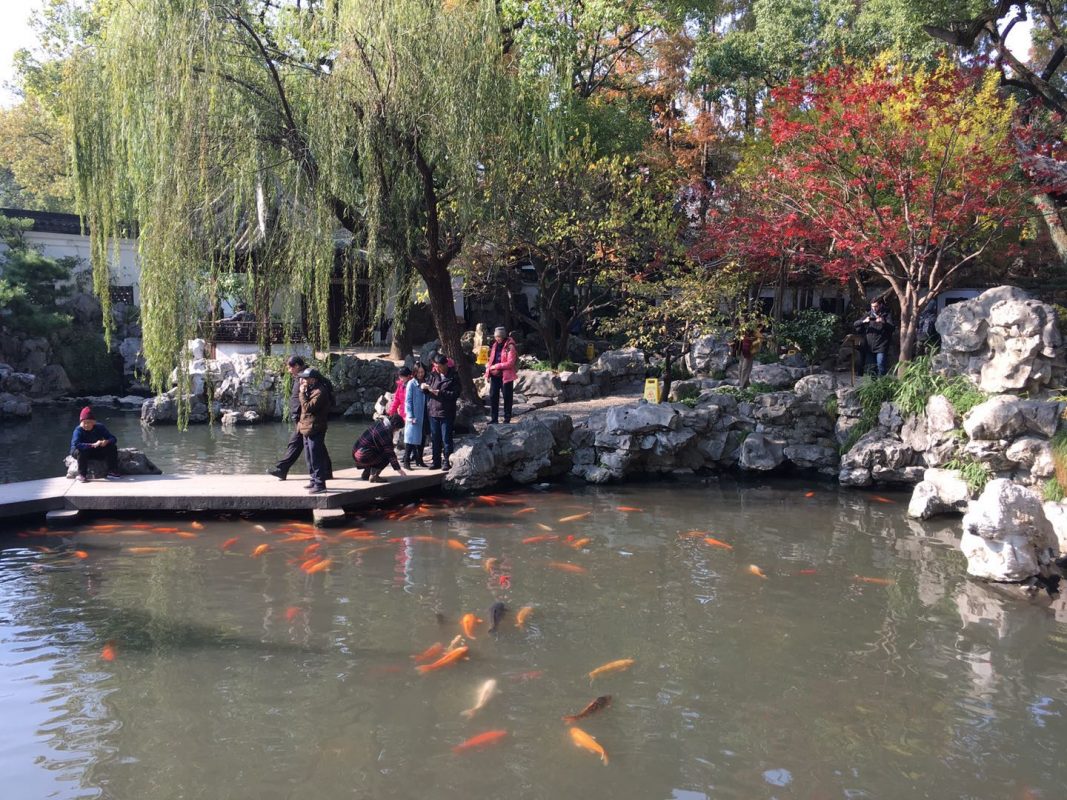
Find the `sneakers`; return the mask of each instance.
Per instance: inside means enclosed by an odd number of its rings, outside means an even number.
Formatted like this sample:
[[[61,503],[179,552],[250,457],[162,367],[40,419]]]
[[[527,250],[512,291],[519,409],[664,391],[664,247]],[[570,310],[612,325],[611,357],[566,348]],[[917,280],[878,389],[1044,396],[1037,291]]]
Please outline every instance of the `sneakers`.
[[[326,493],[328,491],[324,485],[322,486],[317,486],[310,489],[308,493],[310,495],[317,495]]]
[[[308,489],[312,489],[317,485],[312,482],[310,482],[306,484],[305,484],[303,488]]]
[[[440,470],[441,468],[441,463],[439,462],[432,462],[429,468],[433,470]]]
[[[446,458],[443,462],[443,469],[447,471],[451,469],[451,465],[450,460]]]
[[[368,478],[368,482],[373,483],[386,483],[387,479],[381,476],[380,473],[375,473]]]
[[[370,469],[364,469],[361,474],[360,479],[364,481],[369,480],[370,476]]]
[[[78,474],[76,480],[81,483],[85,483],[90,482],[91,478],[86,475]]]
[[[266,473],[282,481],[286,480],[286,473],[276,467],[266,470]]]
[[[121,478],[122,474],[118,472],[112,471],[110,471],[105,475],[109,478]]]

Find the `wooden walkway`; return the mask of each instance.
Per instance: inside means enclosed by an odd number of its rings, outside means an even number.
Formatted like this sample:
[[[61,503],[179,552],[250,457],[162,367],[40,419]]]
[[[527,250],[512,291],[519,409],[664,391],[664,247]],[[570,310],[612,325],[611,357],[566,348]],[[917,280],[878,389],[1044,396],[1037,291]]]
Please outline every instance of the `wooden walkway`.
[[[359,479],[360,469],[335,470],[335,479],[329,482],[327,494],[308,495],[305,475],[294,475],[284,482],[266,474],[126,476],[118,479],[96,480],[83,484],[63,477],[0,485],[0,519],[58,511],[82,510],[104,512],[143,511],[235,511],[268,512],[304,510],[318,512],[363,506],[396,497],[418,496],[441,486],[445,472],[416,470],[403,477],[386,472],[387,483],[371,483]]]

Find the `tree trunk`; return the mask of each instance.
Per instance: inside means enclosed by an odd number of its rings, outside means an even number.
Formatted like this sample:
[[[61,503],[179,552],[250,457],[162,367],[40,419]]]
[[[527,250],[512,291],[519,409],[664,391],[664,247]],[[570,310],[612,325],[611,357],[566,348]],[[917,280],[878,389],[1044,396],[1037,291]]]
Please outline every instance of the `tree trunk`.
[[[1067,229],[1052,197],[1044,193],[1032,195],[1032,201],[1046,225],[1052,242],[1062,265],[1067,268]]]
[[[899,361],[901,365],[913,359],[915,354],[919,308],[919,297],[909,284],[902,295],[898,293],[897,297],[900,304],[899,337]]]
[[[414,266],[427,286],[431,314],[444,353],[454,359],[460,380],[461,396],[468,401],[477,402],[470,365],[462,353],[460,340],[461,331],[456,319],[450,273],[447,266],[438,260],[432,261],[419,259]]]
[[[408,323],[413,304],[412,291],[409,283],[406,280],[397,295],[394,310],[390,351],[390,358],[395,361],[405,360],[411,355],[413,344]]]
[[[665,401],[669,396],[673,379],[672,375],[673,371],[674,355],[669,345],[665,353],[663,376],[663,393],[662,397]]]

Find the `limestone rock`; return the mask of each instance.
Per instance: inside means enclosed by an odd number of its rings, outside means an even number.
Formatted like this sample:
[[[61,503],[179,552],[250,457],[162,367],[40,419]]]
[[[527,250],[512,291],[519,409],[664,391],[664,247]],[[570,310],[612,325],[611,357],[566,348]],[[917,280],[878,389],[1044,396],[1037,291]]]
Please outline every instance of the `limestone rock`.
[[[145,399],[141,407],[141,422],[146,425],[165,424],[176,424],[178,420],[178,406],[176,398],[170,395],[161,395],[156,397]],[[192,423],[203,423],[208,421],[210,417],[207,403],[199,397],[189,394],[186,398],[190,405],[188,421]],[[219,405],[216,401],[212,406],[214,415],[218,416],[221,411]]]
[[[28,417],[32,415],[32,406],[29,398],[24,395],[18,395],[8,392],[0,392],[0,419],[10,419]]]
[[[158,475],[162,474],[161,470],[140,450],[133,448],[118,448],[118,472],[123,475]],[[102,460],[90,459],[89,464],[89,472],[96,477],[104,477],[106,473],[106,462]],[[77,475],[77,461],[73,456],[67,455],[64,460],[67,478],[74,479]]]
[[[1057,402],[1034,400],[1023,400],[1013,395],[997,395],[972,409],[965,417],[963,423],[964,430],[971,439],[986,440],[1002,440],[1014,438],[1025,433],[1032,433],[1049,439],[1055,433],[1060,414],[1061,405]]]
[[[796,382],[807,373],[804,368],[790,367],[779,364],[754,364],[751,373],[751,384],[764,384],[776,390],[793,388]]]
[[[1052,526],[1058,542],[1060,553],[1067,553],[1067,503],[1047,501],[1043,503],[1042,507],[1046,517]]]
[[[26,394],[31,392],[36,381],[36,375],[30,373],[10,371],[5,373],[0,380],[0,390],[14,394]]]
[[[452,468],[446,477],[445,485],[447,489],[468,491],[484,488],[505,479],[526,484],[567,472],[571,467],[570,459],[560,454],[570,444],[571,430],[571,419],[564,415],[547,414],[537,418],[530,418],[508,426],[490,426],[469,444],[462,445],[452,456]]]
[[[227,410],[222,413],[221,422],[222,426],[252,425],[260,423],[263,419],[254,411],[245,411]]]
[[[681,426],[681,420],[678,412],[669,406],[662,404],[641,403],[635,406],[614,406],[608,410],[605,429],[610,433],[628,435],[651,433],[655,431],[676,430]]]
[[[51,398],[63,396],[69,393],[72,387],[71,383],[64,368],[56,363],[42,367],[37,373],[32,389],[32,394],[36,397],[42,397]]]
[[[915,486],[908,508],[908,515],[914,518],[925,520],[937,515],[959,513],[965,512],[971,496],[969,488],[958,470],[951,470],[931,468],[926,470],[922,481]]]
[[[644,378],[647,366],[644,352],[636,348],[624,348],[617,350],[607,351],[599,356],[592,366],[592,373],[596,382],[614,385],[629,382]]]
[[[733,359],[732,350],[726,337],[720,336],[706,336],[695,340],[685,358],[685,364],[691,374],[703,374],[724,373]]]
[[[552,372],[531,370],[518,370],[513,391],[526,397],[536,397],[559,398],[563,393],[563,384],[560,377]]]
[[[783,443],[768,438],[760,433],[752,433],[744,441],[741,448],[740,464],[742,468],[751,470],[766,471],[772,470],[780,466],[785,460],[784,447]]]
[[[996,479],[989,482],[979,499],[972,502],[963,520],[963,535],[959,546],[968,561],[968,572],[973,576],[995,581],[1020,581],[1035,575],[1050,564],[1059,553],[1058,541],[1052,525],[1046,516],[1040,499],[1036,493],[1005,479]]]
[[[876,428],[860,438],[852,448],[841,458],[839,480],[844,485],[868,486],[874,483],[914,483],[922,479],[922,467],[918,466],[915,452],[901,441],[881,428]]]
[[[836,398],[837,386],[836,378],[829,374],[815,374],[801,377],[794,386],[794,392],[799,397],[824,406],[831,396]]]

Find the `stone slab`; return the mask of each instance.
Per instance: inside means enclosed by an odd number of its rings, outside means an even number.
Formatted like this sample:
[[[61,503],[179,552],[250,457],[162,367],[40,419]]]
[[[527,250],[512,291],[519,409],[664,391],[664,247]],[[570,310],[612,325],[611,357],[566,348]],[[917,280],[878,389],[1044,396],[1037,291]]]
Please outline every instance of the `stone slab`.
[[[64,509],[60,510],[54,510],[46,512],[46,525],[51,528],[59,528],[74,525],[78,520],[80,513],[77,509]]]
[[[342,524],[346,518],[344,510],[340,509],[327,508],[325,509],[315,509],[312,511],[313,523],[316,527],[328,527]]]
[[[50,478],[50,479],[0,484],[0,519],[35,514],[42,514],[55,510],[67,508],[64,498],[65,493],[71,486],[73,482],[65,478]]]

